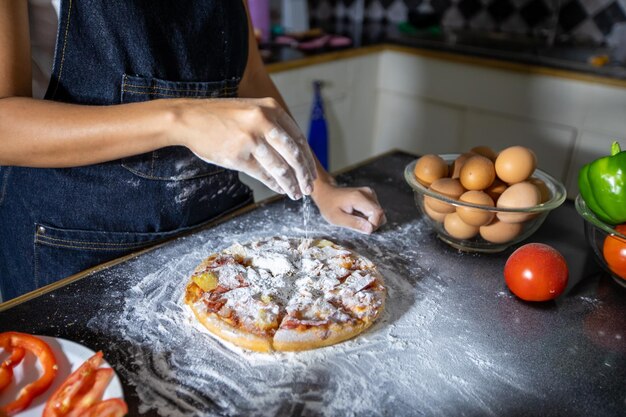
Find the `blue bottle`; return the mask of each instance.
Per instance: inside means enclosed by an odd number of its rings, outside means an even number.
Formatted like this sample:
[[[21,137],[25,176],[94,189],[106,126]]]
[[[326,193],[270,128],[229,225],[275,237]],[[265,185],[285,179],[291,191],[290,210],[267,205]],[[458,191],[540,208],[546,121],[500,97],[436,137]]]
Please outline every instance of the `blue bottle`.
[[[317,157],[321,165],[326,169],[328,169],[328,161],[329,157],[328,146],[328,130],[324,112],[323,103],[321,95],[321,91],[322,81],[313,81],[314,95],[314,99],[311,114],[308,138],[309,145]]]

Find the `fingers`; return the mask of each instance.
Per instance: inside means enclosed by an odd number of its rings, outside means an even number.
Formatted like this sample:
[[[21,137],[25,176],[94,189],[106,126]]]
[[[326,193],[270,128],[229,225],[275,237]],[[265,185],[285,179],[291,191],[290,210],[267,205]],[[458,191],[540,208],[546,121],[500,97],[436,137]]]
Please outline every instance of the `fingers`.
[[[243,163],[240,170],[263,183],[264,184],[273,191],[279,194],[285,194],[285,191],[278,184],[265,170],[259,163],[256,159],[252,157]]]
[[[365,234],[370,234],[381,226],[386,223],[386,218],[374,192],[368,187],[361,188],[336,188],[330,198],[335,201],[326,201],[322,204],[326,209],[322,211],[328,221],[336,225],[346,227]]]
[[[371,234],[375,229],[373,225],[367,220],[363,218],[356,215],[347,213],[339,209],[329,220],[334,224],[341,226],[366,234]]]
[[[303,196],[298,186],[298,182],[290,166],[275,149],[267,144],[262,142],[257,146],[253,152],[253,156],[266,173],[271,177],[291,199],[296,200]]]
[[[303,162],[306,166],[306,170],[311,174],[313,180],[317,179],[317,169],[314,156],[306,138],[294,120],[285,112],[281,112],[279,119],[280,124],[286,131],[299,145],[303,153]]]
[[[313,182],[317,175],[315,161],[306,139],[295,122],[285,111],[275,99],[271,98],[259,99],[261,111],[255,113],[256,121],[254,125],[257,130],[257,141],[256,148],[252,152],[259,163],[276,181],[292,199],[297,199],[304,195],[312,194],[313,188]]]
[[[306,149],[302,148],[297,142],[280,127],[276,126],[271,129],[266,135],[267,142],[273,147],[288,165],[288,168],[293,171],[298,183],[300,192],[305,195],[312,193],[313,174],[310,169],[310,165],[307,156]]]
[[[384,212],[379,203],[376,195],[372,189],[368,187],[363,187],[358,189],[362,196],[356,200],[353,208],[362,213],[366,216],[368,220],[376,229],[386,223],[387,220]]]
[[[198,155],[204,155],[205,159],[222,166],[243,171],[262,182],[274,191],[287,195],[292,199],[298,199],[305,195],[311,194],[317,173],[315,160],[304,136],[296,124],[275,99],[271,98],[262,99],[227,99],[211,102],[210,115],[216,115],[219,122],[208,125],[192,126],[204,132],[203,136],[194,136],[195,141],[188,146]],[[227,143],[213,139],[227,136],[234,138]],[[192,120],[206,121],[206,116]],[[207,139],[207,132],[211,133]]]

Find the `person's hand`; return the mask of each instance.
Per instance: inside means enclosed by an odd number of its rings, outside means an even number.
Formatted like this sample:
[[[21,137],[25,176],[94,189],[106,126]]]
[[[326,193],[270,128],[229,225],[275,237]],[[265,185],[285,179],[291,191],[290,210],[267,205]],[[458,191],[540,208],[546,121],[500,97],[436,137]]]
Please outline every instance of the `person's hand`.
[[[312,193],[316,172],[315,163],[306,139],[294,121],[273,98],[262,99],[237,99],[177,100],[175,106],[175,127],[170,134],[174,143],[186,146],[201,159],[219,166],[244,172],[262,182],[275,192],[288,195],[293,200]]]
[[[353,188],[336,186],[332,184],[318,181],[313,197],[322,215],[329,223],[355,230],[362,233],[370,234],[381,226],[386,223],[386,218],[383,210],[380,205],[374,192],[371,188],[367,187]]]

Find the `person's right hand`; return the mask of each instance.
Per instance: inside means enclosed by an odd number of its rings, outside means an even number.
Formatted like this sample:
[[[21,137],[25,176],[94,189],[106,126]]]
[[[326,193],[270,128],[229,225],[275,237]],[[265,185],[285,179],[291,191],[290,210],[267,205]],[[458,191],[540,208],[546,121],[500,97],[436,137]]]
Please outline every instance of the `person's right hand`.
[[[230,169],[241,171],[259,180],[276,192],[287,195],[294,200],[312,192],[316,173],[315,162],[305,137],[291,117],[284,111],[277,101],[271,98],[257,99],[236,99],[176,100],[174,129],[170,132],[172,143],[184,145],[200,158],[208,162]]]

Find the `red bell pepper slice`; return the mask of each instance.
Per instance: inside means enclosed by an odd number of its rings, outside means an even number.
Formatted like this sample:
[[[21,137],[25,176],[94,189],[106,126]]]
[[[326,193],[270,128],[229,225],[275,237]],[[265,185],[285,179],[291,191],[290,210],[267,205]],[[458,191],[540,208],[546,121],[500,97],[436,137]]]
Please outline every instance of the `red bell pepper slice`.
[[[11,352],[10,357],[3,362],[0,366],[0,392],[6,388],[9,385],[13,378],[13,368],[19,364],[23,359],[25,355],[25,349],[19,347],[15,347]]]
[[[56,359],[52,351],[46,342],[32,335],[16,332],[5,332],[0,334],[0,347],[9,350],[14,350],[18,348],[32,352],[38,359],[43,369],[43,373],[39,379],[25,386],[20,392],[17,399],[7,405],[0,407],[0,414],[4,413],[9,416],[14,415],[28,407],[34,398],[46,391],[52,383],[57,373],[57,364]],[[22,354],[18,351],[17,357]]]

